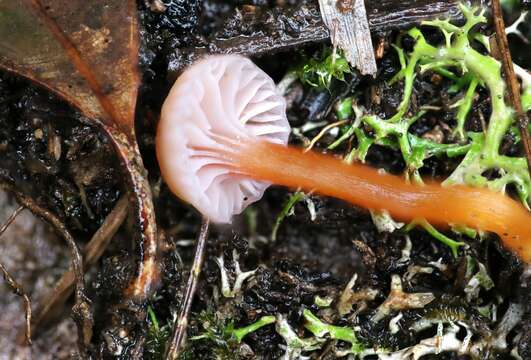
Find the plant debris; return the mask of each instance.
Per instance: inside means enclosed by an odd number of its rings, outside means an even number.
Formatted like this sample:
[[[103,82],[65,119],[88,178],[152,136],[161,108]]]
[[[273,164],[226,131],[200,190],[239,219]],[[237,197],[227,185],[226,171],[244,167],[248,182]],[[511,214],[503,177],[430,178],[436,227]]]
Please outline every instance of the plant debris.
[[[440,231],[422,218],[404,225],[378,209],[369,211],[312,193],[272,187],[229,226],[210,226],[210,235],[195,248],[202,220],[197,212],[173,196],[161,178],[155,155],[155,135],[162,103],[176,76],[190,63],[210,53],[236,53],[250,56],[277,84],[286,100],[291,144],[330,154],[349,163],[358,161],[419,184],[435,177],[447,183],[483,187],[505,193],[530,207],[531,182],[512,105],[504,98],[506,85],[488,38],[495,32],[489,13],[453,2],[432,0],[365,2],[378,68],[375,78],[362,75],[348,63],[345,52],[334,48],[316,0],[175,0],[103,1],[93,4],[26,0],[0,3],[0,20],[7,10],[17,14],[0,23],[0,141],[0,184],[14,200],[0,198],[1,203],[15,201],[27,208],[2,236],[2,263],[34,305],[31,350],[15,343],[25,340],[26,323],[17,297],[2,283],[0,357],[26,358],[30,351],[50,357],[161,359],[178,347],[179,359],[480,359],[531,358],[529,290],[531,286],[530,268],[501,246],[499,237],[454,224]],[[504,6],[516,76],[520,81],[522,110],[531,108],[531,81],[524,38],[530,38],[526,23],[515,23],[529,7],[527,2]],[[46,220],[37,230],[19,230],[32,211]],[[75,320],[55,322],[69,315],[74,304]],[[89,85],[84,69],[99,86]],[[68,241],[68,245],[54,239],[56,233]],[[26,31],[13,31],[15,22]]]

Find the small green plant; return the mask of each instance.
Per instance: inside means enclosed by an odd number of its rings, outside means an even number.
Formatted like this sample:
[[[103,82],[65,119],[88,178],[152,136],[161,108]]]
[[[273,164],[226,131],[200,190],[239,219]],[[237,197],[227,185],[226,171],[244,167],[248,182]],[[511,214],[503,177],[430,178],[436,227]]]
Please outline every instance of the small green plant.
[[[150,322],[147,336],[146,349],[146,357],[149,359],[155,359],[153,360],[163,359],[166,344],[171,334],[171,326],[172,325],[168,324],[161,326],[153,309],[150,305],[147,309],[149,321]]]
[[[293,213],[293,209],[296,204],[304,200],[305,195],[302,191],[297,191],[290,196],[285,203],[283,207],[276,220],[272,230],[271,237],[272,241],[275,242],[277,238],[277,234],[280,227],[285,218]]]
[[[348,61],[345,59],[340,51],[332,51],[327,49],[320,58],[312,58],[305,61],[295,72],[302,83],[315,87],[328,89],[333,78],[344,81],[345,77],[345,74],[351,73],[351,70]]]
[[[202,311],[197,318],[204,330],[200,335],[192,337],[190,341],[207,341],[212,343],[211,351],[212,351],[211,357],[217,359],[237,359],[239,345],[246,336],[267,325],[275,323],[276,320],[274,316],[263,316],[254,323],[240,328],[235,328],[233,319],[223,319],[215,313],[208,311]]]

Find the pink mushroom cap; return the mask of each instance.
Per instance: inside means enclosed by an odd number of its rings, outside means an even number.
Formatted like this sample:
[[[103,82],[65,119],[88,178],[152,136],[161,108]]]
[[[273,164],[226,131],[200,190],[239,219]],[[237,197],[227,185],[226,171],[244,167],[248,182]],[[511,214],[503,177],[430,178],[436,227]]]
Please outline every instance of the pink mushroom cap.
[[[241,175],[226,156],[222,155],[224,151],[236,151],[234,144],[243,139],[259,138],[278,144],[287,145],[290,127],[286,117],[286,106],[284,98],[278,92],[272,79],[249,59],[236,55],[218,55],[208,57],[192,65],[177,79],[163,105],[157,132],[157,154],[162,176],[172,192],[195,207],[202,214],[217,223],[230,223],[233,216],[240,213],[250,204],[259,200],[270,184]]]

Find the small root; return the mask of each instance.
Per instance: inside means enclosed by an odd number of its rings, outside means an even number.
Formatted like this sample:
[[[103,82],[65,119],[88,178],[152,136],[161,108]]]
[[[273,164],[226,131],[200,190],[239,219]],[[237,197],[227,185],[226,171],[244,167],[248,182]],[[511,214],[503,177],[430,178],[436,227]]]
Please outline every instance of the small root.
[[[98,261],[103,254],[109,243],[124,221],[127,215],[129,201],[126,194],[120,198],[120,199],[86,246],[83,251],[85,270]],[[64,273],[52,291],[48,294],[37,308],[36,315],[32,323],[34,331],[44,327],[55,318],[71,295],[73,290],[75,279],[74,270],[71,268]],[[85,311],[83,307],[77,309],[82,313]],[[18,338],[20,339],[20,333]]]
[[[22,297],[24,303],[25,313],[25,341],[27,345],[31,345],[32,341],[31,338],[32,334],[31,327],[32,315],[31,300],[22,287],[8,271],[2,263],[0,263],[0,269],[7,284],[13,291],[16,295]],[[0,229],[0,236],[4,235],[3,234],[13,222],[16,218],[25,208],[24,206],[21,206],[13,212]]]
[[[76,288],[75,295],[75,303],[73,307],[74,312],[73,317],[76,324],[78,332],[78,344],[79,356],[83,359],[87,358],[87,347],[92,336],[93,317],[89,309],[91,304],[85,294],[83,259],[79,249],[73,237],[60,219],[50,211],[37,204],[35,200],[19,191],[12,184],[2,181],[0,184],[0,188],[13,194],[20,205],[28,209],[35,215],[48,223],[63,237],[70,249],[72,260],[72,267],[74,271]]]

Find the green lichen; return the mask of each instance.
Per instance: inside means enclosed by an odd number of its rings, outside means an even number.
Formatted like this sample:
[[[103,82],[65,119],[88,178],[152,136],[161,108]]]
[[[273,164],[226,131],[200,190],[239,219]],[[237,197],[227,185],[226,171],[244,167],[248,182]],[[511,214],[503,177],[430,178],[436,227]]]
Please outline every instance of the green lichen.
[[[355,354],[360,354],[366,349],[358,339],[353,328],[347,327],[341,327],[328,324],[322,321],[309,310],[305,309],[303,313],[303,316],[306,321],[305,328],[309,331],[316,337],[320,339],[324,338],[328,336],[332,339],[346,342],[350,344],[350,348],[348,353]]]
[[[282,314],[277,314],[276,331],[284,340],[286,344],[285,354],[282,359],[287,360],[294,360],[302,358],[304,352],[311,352],[320,349],[324,341],[325,340],[314,337],[304,338],[299,337],[298,335]]]
[[[272,229],[271,238],[273,242],[277,240],[277,234],[280,226],[286,217],[292,214],[294,206],[299,202],[304,200],[305,196],[303,192],[298,191],[293,193],[284,204],[282,209],[278,216]]]
[[[416,28],[408,32],[418,41],[414,51],[427,61],[447,64],[447,66],[457,66],[465,73],[470,73],[484,84],[489,91],[492,111],[488,127],[485,135],[478,133],[469,133],[470,142],[471,146],[464,159],[444,184],[464,184],[475,186],[487,187],[496,191],[504,191],[508,184],[514,185],[524,205],[528,205],[531,184],[525,158],[510,157],[500,154],[500,147],[504,136],[514,121],[513,111],[505,102],[505,84],[501,76],[501,67],[499,62],[490,56],[481,54],[471,46],[470,31],[477,24],[486,22],[483,12],[464,6],[460,7],[468,21],[461,29],[447,21],[438,20],[425,22],[424,25],[434,26],[442,30],[450,40],[445,47],[435,48],[427,44],[422,34]],[[500,172],[500,177],[491,180],[483,174],[490,170],[494,170]]]
[[[318,306],[320,308],[329,308],[332,303],[334,299],[331,297],[322,297],[318,295],[316,295],[314,299],[314,304]]]
[[[407,166],[406,175],[418,182],[422,182],[418,171],[428,157],[445,154],[449,157],[466,154],[462,162],[444,183],[445,185],[458,184],[489,188],[496,191],[504,191],[508,184],[514,185],[522,202],[527,206],[531,184],[525,159],[520,157],[510,157],[500,154],[500,148],[503,138],[514,121],[513,110],[504,102],[505,84],[501,76],[500,63],[492,57],[481,53],[470,44],[477,38],[472,31],[475,26],[486,21],[482,11],[462,5],[461,9],[467,20],[464,26],[459,27],[446,20],[425,21],[422,25],[436,27],[442,31],[446,40],[444,46],[436,47],[429,44],[420,30],[414,27],[408,33],[415,41],[415,47],[408,57],[401,48],[396,47],[401,65],[401,69],[390,82],[404,80],[404,95],[395,115],[388,119],[382,119],[375,115],[363,115],[360,120],[375,132],[373,143],[384,144],[383,139],[390,139],[400,150]],[[426,113],[422,111],[412,116],[408,116],[414,80],[418,71],[422,73],[429,70],[447,71],[446,75],[453,74],[450,69],[459,69],[462,73],[461,80],[457,81],[453,90],[467,86],[463,99],[456,103],[457,108],[455,134],[461,141],[468,140],[468,144],[438,144],[411,135],[408,128]],[[470,111],[478,85],[483,85],[489,90],[492,112],[486,133],[465,133],[464,128],[467,115]],[[368,141],[360,133],[362,151],[358,151],[360,160],[365,155]],[[489,170],[496,171],[501,175],[493,180],[483,175]],[[524,92],[524,107],[531,106],[528,102],[528,88]]]
[[[353,110],[353,99],[350,97],[340,101],[336,107],[336,115],[339,120],[344,120],[348,119],[352,116]]]
[[[275,323],[276,320],[274,316],[263,316],[256,322],[244,327],[235,329],[232,330],[232,336],[239,344],[243,339],[244,337],[250,334],[267,325]]]
[[[418,219],[413,221],[407,226],[406,225],[405,231],[407,232],[413,229],[414,227],[419,226],[423,228],[426,231],[433,237],[450,248],[453,255],[457,258],[459,248],[465,245],[465,243],[456,241],[448,237],[436,229],[424,219]]]
[[[395,46],[402,69],[391,79],[390,84],[403,81],[403,96],[395,114],[387,120],[372,114],[364,113],[363,109],[353,106],[356,118],[348,129],[327,148],[334,149],[355,136],[358,145],[344,158],[348,163],[357,160],[364,162],[370,147],[376,144],[400,151],[406,164],[405,179],[418,183],[424,182],[419,171],[424,165],[425,160],[433,156],[463,157],[462,161],[448,178],[444,181],[443,185],[465,184],[476,187],[486,187],[495,191],[504,192],[508,185],[513,186],[523,204],[529,208],[531,183],[525,158],[505,156],[499,152],[504,136],[510,131],[519,139],[514,123],[514,112],[505,102],[506,87],[501,75],[501,65],[496,59],[477,50],[473,43],[489,50],[485,36],[474,31],[476,25],[487,22],[482,10],[461,5],[460,8],[466,19],[466,23],[460,27],[447,20],[424,21],[423,25],[437,28],[443,33],[445,41],[442,46],[434,46],[428,43],[420,29],[416,28],[409,30],[408,34],[415,42],[412,52],[408,54],[399,46]],[[459,100],[454,102],[456,124],[453,130],[455,143],[441,144],[413,135],[409,129],[430,110],[427,106],[414,114],[409,113],[416,75],[432,71],[454,82],[447,91],[452,94],[461,93]],[[465,132],[465,124],[474,102],[477,90],[481,86],[490,92],[491,115],[484,133]],[[436,230],[426,222],[419,220],[414,225],[419,224],[437,239],[449,246],[455,255],[462,244],[450,239]],[[531,87],[525,80],[523,86],[522,105],[527,112],[531,107]],[[460,224],[450,224],[458,229]]]

